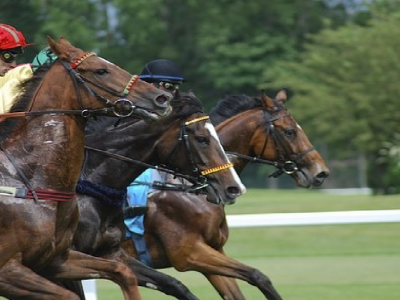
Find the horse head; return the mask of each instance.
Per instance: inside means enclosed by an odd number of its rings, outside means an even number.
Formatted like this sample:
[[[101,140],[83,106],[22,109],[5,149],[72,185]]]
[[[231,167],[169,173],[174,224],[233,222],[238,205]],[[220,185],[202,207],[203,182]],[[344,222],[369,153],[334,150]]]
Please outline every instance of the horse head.
[[[271,143],[267,145],[266,151],[272,152],[274,159],[277,163],[278,171],[271,176],[277,176],[283,173],[290,175],[296,182],[298,186],[307,188],[311,186],[320,186],[329,175],[329,170],[324,160],[319,153],[310,142],[304,131],[285,107],[285,103],[288,99],[286,90],[282,90],[277,93],[275,99],[271,99],[263,93],[262,100],[266,108],[264,112],[267,123],[267,130],[272,138]]]
[[[48,36],[48,43],[52,52],[58,57],[58,64],[59,72],[70,73],[77,94],[79,105],[93,109],[100,108],[103,106],[112,107],[111,111],[118,116],[126,116],[131,114],[135,114],[145,119],[157,119],[170,113],[171,109],[169,102],[172,97],[170,93],[161,90],[146,82],[140,80],[138,76],[129,74],[127,71],[112,63],[98,56],[92,52],[87,52],[75,47],[66,39],[61,37],[58,43]],[[58,88],[65,89],[65,83]],[[80,91],[78,86],[84,87]],[[81,95],[90,96],[85,98]]]
[[[216,126],[225,150],[235,152],[234,156],[236,161],[235,168],[240,171],[251,161],[275,166],[278,170],[271,176],[276,177],[284,173],[290,175],[296,182],[299,187],[320,186],[329,175],[329,170],[324,160],[311,143],[303,130],[286,108],[285,104],[288,99],[286,90],[280,90],[274,99],[264,94],[259,98],[245,96],[235,97],[227,97],[214,111],[217,115],[224,107],[224,120],[218,119],[221,123]],[[229,107],[223,105],[229,100]]]

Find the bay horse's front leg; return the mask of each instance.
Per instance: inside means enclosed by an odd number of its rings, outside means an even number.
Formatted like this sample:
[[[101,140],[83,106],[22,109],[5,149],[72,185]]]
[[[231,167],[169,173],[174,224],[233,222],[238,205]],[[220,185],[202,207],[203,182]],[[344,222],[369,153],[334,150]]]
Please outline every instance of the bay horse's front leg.
[[[196,244],[191,247],[192,251],[177,253],[169,252],[169,257],[173,266],[178,270],[181,271],[195,270],[203,274],[209,274],[225,276],[238,279],[245,281],[259,289],[268,300],[281,300],[282,298],[277,291],[268,277],[258,270],[226,256],[223,252],[223,250],[218,251],[203,242],[199,240]],[[228,285],[223,288],[228,290]],[[239,297],[234,299],[240,299],[241,291]],[[221,294],[223,291],[217,291]],[[223,298],[227,300],[231,298]],[[220,280],[220,286],[222,283]],[[219,285],[215,285],[217,288]],[[220,296],[225,297],[225,295]]]
[[[60,299],[79,300],[80,297],[68,290],[59,286],[31,270],[16,260],[10,259],[6,264],[1,267],[0,272],[0,296],[6,297],[7,299],[20,300],[28,299],[33,300],[53,300]]]
[[[140,300],[142,299],[140,295],[136,276],[126,265],[120,262],[96,257],[73,250],[70,250],[68,258],[64,263],[58,265],[54,264],[50,268],[46,268],[46,275],[56,280],[73,280],[96,279],[108,279],[119,285],[126,300]]]

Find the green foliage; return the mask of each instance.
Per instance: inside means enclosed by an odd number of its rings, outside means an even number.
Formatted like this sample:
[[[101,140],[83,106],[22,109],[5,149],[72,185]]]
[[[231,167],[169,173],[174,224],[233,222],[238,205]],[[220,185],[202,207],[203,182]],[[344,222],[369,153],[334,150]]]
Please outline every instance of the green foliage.
[[[281,72],[272,74],[267,72],[263,75],[270,81],[267,85],[278,85],[288,81],[295,91],[297,98],[292,110],[299,120],[304,123],[311,134],[339,151],[355,150],[362,150],[373,153],[380,149],[384,142],[392,140],[394,136],[393,128],[399,128],[400,113],[397,99],[400,94],[400,87],[397,82],[397,78],[400,72],[399,40],[392,37],[399,35],[399,15],[394,14],[385,16],[385,19],[373,18],[367,27],[351,24],[336,30],[326,30],[314,36],[297,62],[287,62],[277,63],[275,67],[280,67]]]

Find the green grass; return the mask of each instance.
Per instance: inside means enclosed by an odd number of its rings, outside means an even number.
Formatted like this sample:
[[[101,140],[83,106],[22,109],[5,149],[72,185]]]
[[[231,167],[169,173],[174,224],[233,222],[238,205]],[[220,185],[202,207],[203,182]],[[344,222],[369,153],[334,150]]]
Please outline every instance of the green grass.
[[[228,255],[248,265],[255,267],[269,276],[284,299],[295,300],[339,299],[346,300],[370,300],[375,299],[392,300],[399,299],[400,291],[400,223],[383,223],[379,224],[367,224],[265,227],[261,228],[236,228],[230,230],[230,237],[225,248]],[[400,209],[400,196],[332,195],[315,190],[249,190],[247,194],[238,199],[237,204],[225,207],[228,214],[330,211],[355,210]],[[203,276],[194,272],[180,273],[172,269],[162,271],[177,278],[187,285],[191,291],[201,299],[211,300],[220,298]],[[97,283],[99,300],[107,300],[122,299],[122,294],[113,282],[102,280]],[[255,288],[244,282],[238,282],[247,299],[264,299],[263,295]],[[143,299],[166,300],[171,298],[158,292],[140,288]]]

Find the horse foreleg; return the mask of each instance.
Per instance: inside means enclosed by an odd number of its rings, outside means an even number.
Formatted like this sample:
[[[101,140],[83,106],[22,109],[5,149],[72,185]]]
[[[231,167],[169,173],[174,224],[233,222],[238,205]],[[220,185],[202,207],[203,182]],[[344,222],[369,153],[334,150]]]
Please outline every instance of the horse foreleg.
[[[112,259],[122,262],[131,268],[136,275],[138,280],[139,285],[144,287],[160,291],[177,299],[198,300],[196,296],[190,292],[188,288],[182,283],[176,279],[168,275],[151,268],[132,257],[122,249],[115,253],[110,257],[105,257]]]
[[[226,256],[221,249],[220,252],[214,249],[203,242],[199,242],[188,249],[190,250],[175,256],[171,253],[169,253],[169,257],[172,264],[177,270],[181,271],[194,270],[204,274],[211,274],[225,276],[239,279],[247,282],[252,285],[256,286],[264,295],[267,299],[274,300],[278,300],[282,299],[281,297],[274,287],[270,279],[263,273],[256,269],[246,265]]]
[[[205,274],[205,276],[219,294],[223,300],[243,300],[247,299],[245,297],[240,290],[239,286],[234,278],[219,276],[221,275],[215,275]]]
[[[55,300],[62,299],[79,300],[80,298],[75,294],[55,284],[34,272],[30,269],[22,265],[16,261],[10,261],[0,269],[0,296],[15,300],[21,299],[42,300]]]
[[[53,265],[49,268],[46,269],[46,275],[56,280],[78,280],[102,278],[103,279],[108,279],[114,282],[120,286],[125,299],[130,300],[138,300],[142,299],[139,292],[136,276],[126,265],[120,262],[91,256],[80,252],[71,250],[67,260],[61,264]]]

